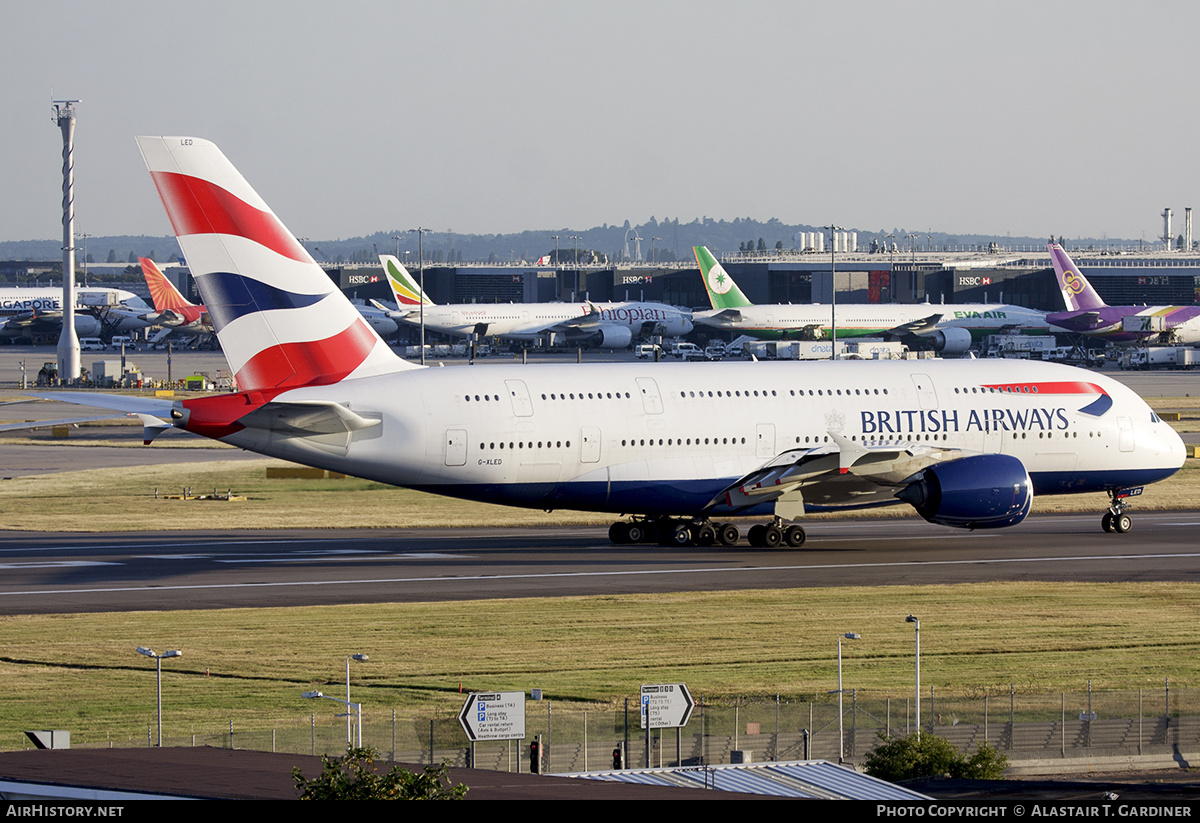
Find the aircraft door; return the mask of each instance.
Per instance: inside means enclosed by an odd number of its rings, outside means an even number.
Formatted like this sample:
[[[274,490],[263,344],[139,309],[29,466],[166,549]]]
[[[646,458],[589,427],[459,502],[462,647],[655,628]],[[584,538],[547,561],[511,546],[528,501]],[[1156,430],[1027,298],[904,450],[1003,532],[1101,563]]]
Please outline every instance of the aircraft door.
[[[776,456],[775,438],[775,424],[758,424],[756,435],[756,457],[766,459],[772,458]]]
[[[446,431],[445,438],[446,447],[445,454],[445,466],[462,466],[466,464],[467,446],[467,432],[462,429],[451,429]]]
[[[526,385],[523,380],[504,380],[510,396],[514,414],[519,417],[528,417],[533,416],[533,410],[532,401]]]
[[[638,377],[636,381],[642,399],[644,410],[646,414],[663,414],[663,401],[656,382],[653,378],[645,377]]]
[[[912,374],[912,380],[922,409],[934,409],[938,407],[938,402],[936,393],[932,381],[928,375],[924,374]]]
[[[581,462],[586,463],[595,463],[599,461],[601,449],[601,433],[599,427],[592,425],[586,425],[581,428]]]
[[[1132,420],[1129,416],[1120,416],[1117,418],[1118,428],[1118,434],[1119,450],[1125,453],[1134,451],[1134,434]]]

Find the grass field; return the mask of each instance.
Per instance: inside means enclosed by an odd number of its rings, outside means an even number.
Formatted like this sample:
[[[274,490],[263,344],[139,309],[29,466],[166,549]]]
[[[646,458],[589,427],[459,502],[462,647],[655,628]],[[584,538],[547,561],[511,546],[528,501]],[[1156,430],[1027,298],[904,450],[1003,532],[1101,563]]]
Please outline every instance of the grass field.
[[[395,709],[401,718],[445,717],[462,707],[460,691],[544,689],[553,700],[615,705],[647,682],[686,682],[695,696],[772,695],[803,699],[821,698],[836,682],[836,637],[851,630],[863,636],[844,648],[844,675],[862,697],[911,693],[913,636],[907,613],[922,617],[922,685],[944,695],[1007,694],[1011,682],[1020,694],[1096,689],[1160,688],[1167,677],[1178,688],[1200,682],[1200,585],[1032,583],[918,587],[781,590],[331,607],[6,617],[0,620],[0,678],[0,748],[14,747],[22,728],[67,728],[80,740],[126,737],[153,722],[153,662],[134,653],[137,644],[184,651],[184,657],[164,663],[164,686],[177,736],[188,728],[263,727],[279,718],[302,718],[315,708],[298,696],[311,688],[339,695],[346,654],[365,651],[372,660],[353,666],[354,694],[377,712]]]

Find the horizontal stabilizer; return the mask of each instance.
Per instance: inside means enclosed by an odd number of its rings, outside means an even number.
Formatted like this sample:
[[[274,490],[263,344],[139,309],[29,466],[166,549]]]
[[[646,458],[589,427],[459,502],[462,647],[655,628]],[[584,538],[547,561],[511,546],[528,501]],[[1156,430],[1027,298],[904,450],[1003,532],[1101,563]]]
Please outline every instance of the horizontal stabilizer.
[[[357,431],[379,425],[381,420],[364,417],[341,404],[330,401],[289,401],[268,403],[238,419],[238,423],[248,428],[311,435],[342,433]]]

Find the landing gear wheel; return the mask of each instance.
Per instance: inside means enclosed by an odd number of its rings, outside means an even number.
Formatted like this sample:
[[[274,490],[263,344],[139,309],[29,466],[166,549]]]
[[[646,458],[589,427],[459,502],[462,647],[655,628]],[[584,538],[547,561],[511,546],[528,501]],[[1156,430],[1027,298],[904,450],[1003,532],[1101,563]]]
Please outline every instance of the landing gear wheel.
[[[667,522],[659,525],[658,529],[660,545],[678,547],[683,547],[691,545],[693,540],[691,530],[687,524],[679,522]]]
[[[628,524],[620,521],[611,524],[608,534],[611,543],[617,545],[621,545],[629,543],[628,528]]]
[[[692,534],[694,543],[699,546],[712,546],[718,541],[718,535],[716,530],[709,522],[693,527]]]
[[[627,538],[627,542],[631,544],[636,544],[644,542],[646,538],[646,532],[645,527],[640,523],[635,522],[626,524],[625,529],[625,534]]]
[[[769,548],[777,548],[782,544],[784,537],[783,531],[777,526],[772,523],[763,527],[762,538],[764,547]]]
[[[1112,512],[1106,512],[1102,518],[1102,528],[1107,533],[1111,533],[1114,531],[1113,522],[1114,518]]]
[[[739,530],[736,525],[727,523],[720,525],[717,529],[717,536],[720,543],[724,546],[732,546],[736,544],[740,536]]]
[[[750,527],[747,537],[749,544],[753,547],[765,547],[764,537],[765,525],[757,524]]]
[[[1131,529],[1132,525],[1131,517],[1127,514],[1122,513],[1113,517],[1112,524],[1113,531],[1119,534],[1125,534]]]
[[[806,532],[801,526],[795,525],[787,527],[784,531],[784,540],[790,548],[799,548],[803,546],[806,540]]]

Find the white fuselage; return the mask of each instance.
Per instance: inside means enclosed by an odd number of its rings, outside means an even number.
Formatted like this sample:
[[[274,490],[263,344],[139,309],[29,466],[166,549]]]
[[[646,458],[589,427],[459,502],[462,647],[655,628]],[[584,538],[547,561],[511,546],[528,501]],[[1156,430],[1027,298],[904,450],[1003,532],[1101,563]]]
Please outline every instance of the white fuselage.
[[[1005,304],[839,304],[835,308],[830,304],[800,304],[757,305],[694,313],[695,323],[761,337],[798,336],[828,337],[835,324],[839,337],[877,335],[939,314],[938,328],[960,328],[970,331],[974,337],[1009,329],[1026,332],[1045,332],[1050,329],[1043,312]]]
[[[1069,367],[1037,362],[904,361],[866,362],[562,365],[424,369],[284,392],[278,401],[332,400],[382,424],[351,433],[294,438],[247,429],[221,439],[252,450],[394,484],[456,496],[524,506],[634,513],[691,515],[701,512],[725,487],[786,451],[830,446],[831,432],[866,445],[925,445],[969,454],[998,453],[1016,456],[1026,468],[1038,494],[1081,492],[1140,485],[1171,475],[1184,462],[1181,438],[1129,389],[1100,375]]]
[[[635,335],[649,324],[661,329],[658,333],[670,336],[684,335],[692,329],[690,313],[661,303],[628,302],[605,303],[464,304],[428,305],[424,306],[424,323],[426,328],[451,335],[466,336],[482,328],[484,335],[519,340],[531,340],[548,331],[577,329],[581,335],[602,325],[627,328]],[[421,308],[406,307],[402,321],[414,325],[421,322]]]

